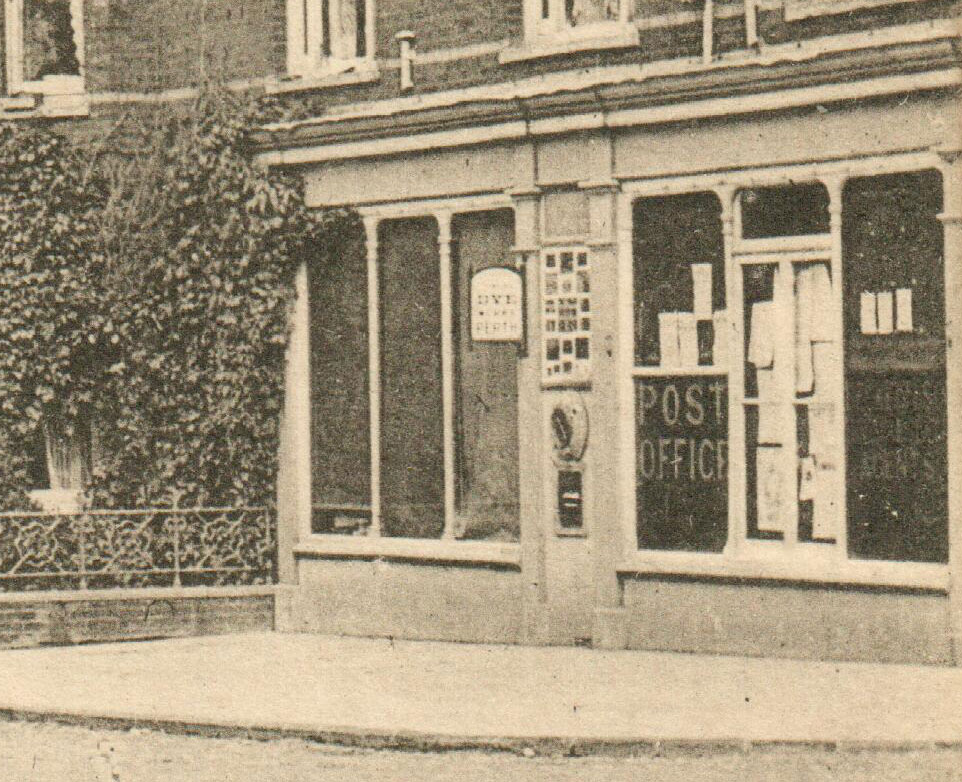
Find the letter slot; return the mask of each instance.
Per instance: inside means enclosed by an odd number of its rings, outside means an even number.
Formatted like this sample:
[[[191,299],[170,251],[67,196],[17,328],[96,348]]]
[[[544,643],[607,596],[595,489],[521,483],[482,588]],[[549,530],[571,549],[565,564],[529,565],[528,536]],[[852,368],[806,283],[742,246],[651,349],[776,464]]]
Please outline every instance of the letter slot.
[[[582,475],[580,471],[567,470],[558,472],[557,488],[558,496],[558,515],[560,531],[574,531],[583,529],[583,498]]]

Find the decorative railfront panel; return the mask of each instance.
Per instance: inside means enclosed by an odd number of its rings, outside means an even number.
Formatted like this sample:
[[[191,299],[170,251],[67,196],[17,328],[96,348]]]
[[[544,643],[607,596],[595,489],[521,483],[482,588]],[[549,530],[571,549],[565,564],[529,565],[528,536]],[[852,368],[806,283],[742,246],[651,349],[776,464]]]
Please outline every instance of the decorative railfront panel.
[[[110,510],[62,514],[23,512],[0,514],[0,591],[59,589],[92,589],[155,586],[211,586],[273,583],[276,553],[272,514],[265,508],[200,508],[184,509]]]

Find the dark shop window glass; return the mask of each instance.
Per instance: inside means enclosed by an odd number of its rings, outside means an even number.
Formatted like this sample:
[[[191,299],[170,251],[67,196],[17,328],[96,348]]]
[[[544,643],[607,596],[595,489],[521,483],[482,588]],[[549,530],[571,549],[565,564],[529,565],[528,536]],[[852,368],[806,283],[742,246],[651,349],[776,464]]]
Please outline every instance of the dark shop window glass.
[[[724,318],[725,304],[724,248],[720,217],[721,206],[716,194],[706,192],[663,197],[642,198],[635,202],[633,212],[633,243],[635,307],[635,365],[662,366],[680,363],[680,356],[662,356],[660,329],[666,315],[691,315],[694,322],[698,357],[693,363],[701,366],[721,363],[720,346],[715,345],[715,333]],[[703,285],[706,280],[708,297],[696,296],[695,288]]]
[[[456,397],[456,516],[453,527],[462,539],[516,541],[520,538],[517,349],[516,343],[473,342],[471,338],[470,311],[470,281],[473,274],[486,268],[510,263],[514,232],[513,212],[497,211],[458,216],[452,226],[455,270],[452,277],[455,282],[454,301]]]
[[[748,239],[783,237],[826,233],[830,232],[829,199],[828,192],[822,183],[750,188],[739,192],[739,202],[741,211],[742,237]]]
[[[380,439],[382,532],[385,536],[439,538],[443,532],[444,500],[440,283],[438,229],[434,219],[384,221],[380,226],[379,251],[380,352],[381,360],[381,435]]]
[[[370,521],[370,430],[367,283],[367,265],[363,230],[359,229],[328,262],[309,266],[309,287],[311,355],[312,522],[312,531],[316,533],[360,534],[368,528]]]
[[[944,278],[942,227],[936,216],[942,209],[942,183],[938,172],[926,172],[859,178],[848,181],[843,196],[843,233],[846,408],[847,492],[849,554],[855,558],[934,562],[948,561],[946,406]]]
[[[713,192],[639,199],[633,207],[633,234],[635,335],[635,364],[669,370],[656,377],[640,377],[635,379],[637,541],[641,549],[720,552],[726,543],[728,523],[728,485],[727,344],[715,338],[728,332],[725,305],[724,253],[719,202]],[[718,374],[692,375],[690,370],[716,366]]]

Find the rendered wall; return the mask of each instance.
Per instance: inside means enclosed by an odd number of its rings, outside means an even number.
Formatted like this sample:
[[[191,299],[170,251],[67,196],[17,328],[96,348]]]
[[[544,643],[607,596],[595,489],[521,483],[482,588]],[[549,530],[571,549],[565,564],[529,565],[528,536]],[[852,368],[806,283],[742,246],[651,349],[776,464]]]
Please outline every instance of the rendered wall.
[[[624,594],[629,648],[740,655],[911,663],[946,664],[952,662],[949,634],[949,600],[943,595],[889,591],[728,582],[637,578],[625,581]]]
[[[413,563],[378,560],[301,558],[299,562],[299,586],[287,591],[286,600],[279,600],[277,630],[291,632],[314,632],[361,636],[488,643],[520,643],[522,639],[522,574],[515,569],[441,563]]]

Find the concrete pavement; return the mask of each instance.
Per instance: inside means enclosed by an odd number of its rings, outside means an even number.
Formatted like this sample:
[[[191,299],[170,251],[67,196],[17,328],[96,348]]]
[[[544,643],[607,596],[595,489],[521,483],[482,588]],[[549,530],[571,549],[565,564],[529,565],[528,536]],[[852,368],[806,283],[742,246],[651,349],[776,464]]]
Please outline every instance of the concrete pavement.
[[[158,725],[172,730],[282,734],[358,745],[430,748],[481,747],[589,752],[664,742],[702,745],[791,744],[864,745],[881,747],[962,746],[962,669],[818,662],[564,648],[484,646],[265,633],[123,644],[2,651],[0,655],[0,711],[8,716]]]

